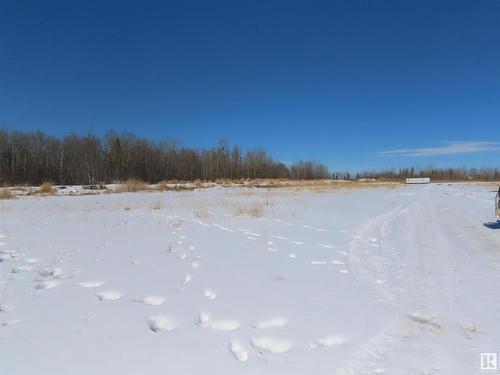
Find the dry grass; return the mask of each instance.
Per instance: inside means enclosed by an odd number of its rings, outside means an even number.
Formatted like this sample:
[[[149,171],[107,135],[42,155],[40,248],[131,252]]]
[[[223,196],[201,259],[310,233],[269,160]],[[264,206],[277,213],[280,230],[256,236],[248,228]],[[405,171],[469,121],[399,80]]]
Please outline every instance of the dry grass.
[[[157,201],[153,203],[151,207],[153,210],[157,210],[161,209],[161,202],[159,201]]]
[[[213,217],[213,213],[212,215],[207,209],[199,209],[194,212],[196,217],[199,218],[209,218]]]
[[[42,194],[49,195],[55,194],[54,184],[53,183],[49,181],[44,181],[40,186],[38,190],[38,193]]]
[[[200,187],[202,183],[200,180],[197,180],[192,184],[194,185],[189,185],[178,181],[172,180],[174,181],[165,181],[165,180],[159,182],[156,187],[156,190],[161,191],[190,191],[194,190],[196,185],[196,181],[199,181]]]
[[[168,190],[169,186],[170,186],[168,181],[164,180],[161,180],[156,186],[156,190],[163,191],[164,191]]]
[[[303,191],[326,192],[340,190],[354,189],[371,188],[383,187],[390,188],[401,186],[401,183],[395,182],[385,182],[379,181],[373,182],[351,181],[329,180],[302,180],[298,181],[284,180],[263,180],[252,186],[260,188],[269,188],[267,189],[280,188],[290,189],[293,191]]]
[[[116,192],[135,192],[148,190],[148,186],[145,182],[140,179],[134,178],[130,178],[125,181],[125,182],[121,184],[120,188],[117,189]]]
[[[11,199],[15,198],[14,197],[14,196],[10,190],[11,189],[6,188],[2,188],[1,190],[0,188],[0,200]]]
[[[264,204],[253,204],[249,206],[243,206],[237,207],[236,215],[247,215],[253,218],[259,218],[263,217],[264,213]]]

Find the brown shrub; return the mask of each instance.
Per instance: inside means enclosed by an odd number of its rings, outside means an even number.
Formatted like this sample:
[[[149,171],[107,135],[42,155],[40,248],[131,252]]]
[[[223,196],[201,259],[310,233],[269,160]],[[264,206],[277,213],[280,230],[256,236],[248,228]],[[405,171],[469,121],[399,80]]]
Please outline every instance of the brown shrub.
[[[0,188],[0,200],[9,199],[15,198],[14,197],[14,196],[10,190],[11,189],[6,188],[2,188],[1,190]]]
[[[40,186],[38,192],[42,194],[54,194],[55,192],[53,183],[49,181],[44,181]]]
[[[141,179],[135,178],[129,178],[123,183],[119,189],[116,190],[119,192],[134,192],[143,191],[148,189],[148,185],[143,181]]]

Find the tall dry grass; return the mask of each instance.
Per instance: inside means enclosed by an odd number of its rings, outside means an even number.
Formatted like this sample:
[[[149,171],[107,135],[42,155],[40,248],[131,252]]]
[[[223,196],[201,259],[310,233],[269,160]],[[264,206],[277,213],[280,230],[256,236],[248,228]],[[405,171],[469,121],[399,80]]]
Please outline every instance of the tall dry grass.
[[[53,183],[49,181],[46,181],[42,183],[39,188],[38,191],[40,194],[44,194],[51,195],[55,193],[54,185]]]
[[[11,189],[6,188],[2,188],[1,190],[0,188],[0,200],[11,199],[15,198],[14,197],[14,196],[10,190]]]
[[[148,190],[148,186],[143,180],[136,178],[129,178],[123,183],[121,185],[116,191],[117,192],[135,192]]]
[[[264,213],[264,205],[262,204],[251,204],[253,205],[245,206],[241,206],[237,207],[236,214],[237,215],[247,215],[253,218],[259,218],[263,217]]]

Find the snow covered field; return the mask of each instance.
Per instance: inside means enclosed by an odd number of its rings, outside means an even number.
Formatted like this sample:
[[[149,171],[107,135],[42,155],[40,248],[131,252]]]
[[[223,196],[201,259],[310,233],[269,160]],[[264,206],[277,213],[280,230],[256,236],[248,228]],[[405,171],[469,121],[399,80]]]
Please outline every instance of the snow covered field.
[[[500,352],[500,229],[487,229],[482,223],[494,220],[493,188],[482,185],[425,185],[324,192],[230,188],[210,188],[190,192],[134,193],[87,196],[24,197],[0,202],[0,375],[83,374],[378,374],[480,374],[480,352]]]

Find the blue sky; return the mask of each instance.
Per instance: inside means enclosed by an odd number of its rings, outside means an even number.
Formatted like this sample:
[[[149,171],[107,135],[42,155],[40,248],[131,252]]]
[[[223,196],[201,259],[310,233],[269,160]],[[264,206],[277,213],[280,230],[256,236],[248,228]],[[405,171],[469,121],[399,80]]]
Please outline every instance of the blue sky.
[[[112,128],[155,139],[172,138],[190,146],[211,147],[221,138],[244,147],[264,147],[275,157],[287,162],[308,158],[320,159],[336,170],[357,170],[418,165],[475,166],[500,165],[500,1],[407,1],[357,0],[335,1],[93,1],[36,1],[2,0],[0,4],[0,125],[9,129],[40,130],[56,135],[92,130],[99,135]]]

